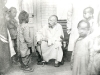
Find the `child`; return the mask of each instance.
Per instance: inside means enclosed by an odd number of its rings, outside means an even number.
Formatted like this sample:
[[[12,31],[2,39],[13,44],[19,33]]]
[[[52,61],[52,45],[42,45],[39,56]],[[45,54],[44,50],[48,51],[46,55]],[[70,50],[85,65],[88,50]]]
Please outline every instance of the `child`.
[[[8,21],[8,25],[7,25],[10,33],[13,44],[15,52],[16,52],[16,55],[14,56],[12,61],[15,63],[18,61],[18,57],[17,46],[17,28],[18,24],[15,18],[17,13],[17,11],[15,7],[11,7],[9,10],[9,16],[10,20]]]
[[[78,24],[77,29],[78,27],[79,37],[76,42],[75,45],[72,58],[73,58],[73,68],[72,75],[87,75],[88,65],[89,61],[88,63],[89,59],[89,55],[90,43],[90,39],[88,38],[88,34],[90,29],[90,25],[88,21],[84,20],[81,20]]]
[[[96,31],[95,29],[93,36],[96,36],[93,38],[93,44],[92,51],[92,55],[91,59],[93,60],[90,61],[89,68],[89,74],[87,75],[100,75],[100,33],[97,32],[100,32],[100,13],[99,11],[98,20],[98,27]],[[95,35],[95,34],[96,34],[97,35]]]
[[[87,75],[100,75],[100,34],[99,36],[95,38],[93,42],[94,42],[93,45],[93,53],[91,59],[93,60],[90,61],[89,68],[89,72],[88,70],[89,74]]]
[[[83,10],[83,15],[84,19],[88,21],[90,24],[90,33],[92,33],[94,29],[93,24],[94,23],[93,19],[94,9],[92,7],[88,7]]]
[[[21,65],[21,69],[25,70],[26,71],[33,71],[32,68],[31,68],[27,65],[29,65],[28,62],[30,61],[26,61],[29,57],[30,56],[29,53],[28,53],[30,48],[32,44],[32,41],[29,35],[29,29],[28,24],[27,24],[29,20],[29,16],[27,12],[25,11],[21,11],[18,18],[19,18],[19,21],[20,25],[18,27],[17,32],[18,30],[17,42],[18,46],[17,44],[18,48],[19,53],[20,51],[20,56],[19,61]],[[28,56],[28,57],[27,58],[27,56]]]

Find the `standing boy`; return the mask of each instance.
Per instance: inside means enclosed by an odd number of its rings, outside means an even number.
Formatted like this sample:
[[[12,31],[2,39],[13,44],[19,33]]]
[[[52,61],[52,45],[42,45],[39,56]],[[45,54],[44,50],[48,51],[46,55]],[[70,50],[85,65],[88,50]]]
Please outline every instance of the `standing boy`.
[[[83,10],[83,15],[84,19],[90,23],[90,33],[92,33],[94,29],[94,18],[93,20],[94,9],[92,7],[88,7]]]
[[[73,69],[72,67],[73,71],[72,69],[72,75],[87,75],[87,73],[89,61],[90,54],[91,42],[88,36],[89,30],[90,30],[90,26],[89,22],[85,20],[81,20],[78,25],[77,27],[78,29],[79,37],[76,42],[75,45],[72,58],[73,60],[72,59],[73,65]]]
[[[17,11],[15,7],[11,7],[9,10],[9,16],[10,20],[8,21],[8,25],[7,25],[10,33],[13,44],[15,52],[16,52],[16,55],[14,57],[13,63],[14,62],[18,61],[18,57],[17,44],[17,28],[18,24],[15,18],[17,13]]]

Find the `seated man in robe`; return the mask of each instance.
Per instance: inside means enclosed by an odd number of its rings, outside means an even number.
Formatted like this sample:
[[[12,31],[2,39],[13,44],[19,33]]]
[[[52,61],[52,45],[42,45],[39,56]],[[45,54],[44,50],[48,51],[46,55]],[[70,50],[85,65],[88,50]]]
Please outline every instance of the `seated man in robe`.
[[[40,63],[44,64],[50,60],[51,59],[55,59],[55,67],[59,67],[60,65],[61,60],[62,62],[63,52],[61,47],[62,45],[62,40],[64,35],[63,34],[63,30],[61,25],[57,23],[58,17],[55,15],[53,15],[49,17],[48,21],[48,25],[43,27],[40,31],[37,32],[37,42],[38,44],[36,45],[41,47],[39,48],[38,46],[38,50],[41,55],[43,59],[42,63],[41,61]]]

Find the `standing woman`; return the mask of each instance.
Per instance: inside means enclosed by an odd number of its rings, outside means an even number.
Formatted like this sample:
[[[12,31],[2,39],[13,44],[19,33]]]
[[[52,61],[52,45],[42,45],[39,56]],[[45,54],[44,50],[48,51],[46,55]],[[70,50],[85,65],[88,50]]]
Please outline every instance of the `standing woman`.
[[[0,0],[0,75],[4,75],[4,74],[8,69],[10,66],[11,61],[10,63],[11,60],[10,53],[9,43],[8,38],[9,40],[7,29],[7,12],[8,14],[7,10],[8,11],[6,7],[5,8],[6,0]]]
[[[26,57],[29,56],[29,48],[31,47],[32,43],[32,41],[29,35],[29,28],[27,23],[29,22],[29,14],[25,11],[21,11],[18,18],[19,18],[19,21],[20,25],[18,27],[18,33],[17,42],[18,46],[17,44],[18,48],[18,49],[20,53],[19,61],[21,65],[21,69],[25,70],[26,71],[32,71],[32,68],[29,67],[27,63],[26,65],[24,61],[28,58]]]

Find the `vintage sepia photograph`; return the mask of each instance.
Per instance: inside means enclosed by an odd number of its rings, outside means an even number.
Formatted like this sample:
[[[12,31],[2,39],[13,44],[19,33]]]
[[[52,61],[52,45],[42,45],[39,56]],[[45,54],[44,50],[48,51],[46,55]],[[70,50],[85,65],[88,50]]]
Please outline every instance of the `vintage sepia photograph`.
[[[100,75],[100,0],[0,0],[0,75]]]

